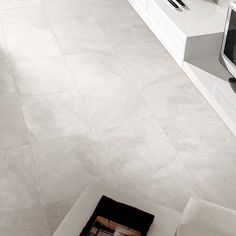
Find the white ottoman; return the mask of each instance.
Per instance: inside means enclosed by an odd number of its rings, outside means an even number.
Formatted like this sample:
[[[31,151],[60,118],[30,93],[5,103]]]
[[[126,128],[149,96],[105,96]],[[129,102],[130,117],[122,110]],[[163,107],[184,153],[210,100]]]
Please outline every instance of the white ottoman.
[[[174,236],[181,219],[181,213],[163,206],[159,205],[133,197],[129,196],[126,194],[96,184],[92,184],[87,188],[72,208],[60,225],[56,231],[53,236],[78,236],[83,228],[86,224],[93,212],[96,206],[102,195],[105,195],[115,200],[138,208],[142,210],[146,211],[155,215],[155,219],[148,233],[148,236]]]

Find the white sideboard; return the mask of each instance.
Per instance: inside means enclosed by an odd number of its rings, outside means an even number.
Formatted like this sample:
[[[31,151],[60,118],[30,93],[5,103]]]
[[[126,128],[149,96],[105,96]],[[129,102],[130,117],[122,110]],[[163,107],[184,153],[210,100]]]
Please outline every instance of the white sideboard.
[[[223,34],[227,12],[227,9],[217,4],[212,0],[183,0],[187,4],[186,8],[181,8],[177,10],[169,4],[167,0],[128,0],[135,10],[149,27],[175,60],[181,67],[195,85],[212,106],[232,132],[236,137],[236,85],[231,84],[227,81],[231,75],[223,68],[219,62],[219,57]]]
[[[226,10],[222,8],[212,1],[200,0],[185,0],[187,7],[184,9],[177,10],[169,4],[167,0],[129,0],[130,3],[166,48],[180,66],[182,66],[184,60],[205,56],[207,56],[215,54],[221,43],[226,16]]]

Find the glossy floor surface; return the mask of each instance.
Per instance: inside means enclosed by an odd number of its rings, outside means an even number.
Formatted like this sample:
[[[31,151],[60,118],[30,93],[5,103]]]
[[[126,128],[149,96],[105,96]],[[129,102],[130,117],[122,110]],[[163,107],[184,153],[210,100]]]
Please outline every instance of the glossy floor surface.
[[[0,0],[0,17],[1,21],[0,44],[0,210],[0,235],[9,236],[48,236],[52,234],[59,223],[89,182],[98,181],[181,211],[191,196],[197,196],[236,209],[236,140],[197,90],[125,0]]]

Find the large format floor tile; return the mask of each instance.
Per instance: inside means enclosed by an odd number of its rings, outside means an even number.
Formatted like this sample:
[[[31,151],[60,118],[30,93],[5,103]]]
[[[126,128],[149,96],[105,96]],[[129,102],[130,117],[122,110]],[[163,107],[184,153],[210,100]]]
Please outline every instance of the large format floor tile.
[[[88,7],[87,6],[86,1],[80,0],[69,0],[63,1],[47,0],[43,0],[45,4],[45,8],[50,21],[53,27],[59,27],[63,26],[76,24],[79,23],[84,20],[90,18],[90,12]]]
[[[6,212],[10,212],[22,209],[34,207],[38,207],[40,204],[40,198],[39,187],[36,175],[35,168],[31,154],[31,150],[29,146],[24,146],[24,147],[11,150],[7,151],[0,151],[0,187],[1,191],[0,198],[0,215]],[[1,219],[0,222],[1,225]]]
[[[111,46],[106,38],[103,33],[98,26],[98,25],[95,20],[91,19],[86,19],[84,20],[72,25],[59,27],[54,28],[54,31],[57,38],[65,54],[80,53],[89,51],[94,50],[105,49],[109,49]]]
[[[28,134],[24,121],[20,105],[17,100],[13,99],[9,99],[1,98],[0,101],[0,150],[8,148],[12,148],[18,146],[29,143],[28,142]]]
[[[181,212],[184,208],[188,200],[192,197],[202,197],[201,193],[198,187],[193,180],[179,159],[177,159],[164,167],[160,170],[155,173],[150,180],[145,182],[142,186],[143,191],[145,196],[146,197],[155,202],[158,202],[177,210]]]
[[[39,0],[1,0],[0,3],[0,9],[4,9],[15,8],[29,6],[40,5],[41,3],[41,1]]]
[[[33,147],[33,153],[39,175],[40,184],[42,192],[43,200],[45,203],[67,199],[73,197],[79,196],[84,189],[88,184],[91,181],[97,180],[107,184],[114,184],[114,178],[109,165],[108,162],[107,156],[95,134],[85,134],[68,139],[56,140],[48,142],[36,144]]]
[[[8,63],[4,63],[6,64],[1,64],[0,69],[0,98],[3,97],[15,97],[17,96],[15,84],[13,77],[13,74],[11,65]]]
[[[34,60],[18,62],[13,64],[14,75],[16,80],[16,82],[20,95],[29,96],[39,95],[44,94],[60,92],[73,89],[75,84],[69,69],[65,61],[64,57],[60,56],[56,57],[53,57]]]
[[[6,35],[6,39],[10,57],[13,61],[26,60],[32,59],[52,56],[56,56],[61,54],[61,51],[59,47],[55,37],[50,29],[45,29],[47,30],[41,30],[22,32],[14,33],[10,33]]]
[[[205,162],[202,162],[194,164],[194,162],[191,163],[185,158],[183,163],[187,163],[187,168],[193,179],[196,184],[202,193],[205,199],[212,202],[216,202],[226,207],[236,209],[236,204],[235,202],[236,194],[235,177],[236,179],[235,166],[231,163],[221,163],[217,165],[216,163],[212,163],[207,165]]]
[[[108,22],[113,22],[113,24],[117,24],[119,22],[125,22],[129,21],[133,19],[137,19],[137,14],[126,0],[88,0],[87,3],[92,15],[99,23],[103,23],[105,24]]]
[[[149,180],[154,173],[174,161],[177,153],[166,136],[159,124],[155,121],[149,121],[147,122],[137,122],[127,125],[121,125],[101,132],[101,136],[106,149],[108,153],[110,165],[120,184],[138,185],[141,182]]]
[[[4,32],[8,33],[11,32],[16,32],[30,30],[36,30],[40,29],[47,28],[49,27],[49,23],[46,15],[42,6],[31,6],[29,7],[10,9],[3,11],[0,14]]]
[[[156,42],[157,40],[153,33],[149,30],[145,24],[139,17],[140,16],[137,16],[130,19],[123,18],[119,21],[116,22],[112,21],[108,21],[99,23],[99,25],[102,31],[107,38],[109,43],[114,47],[118,47],[131,46],[137,44],[141,44],[145,43]]]
[[[39,141],[56,138],[72,136],[77,135],[88,132],[90,128],[87,118],[84,114],[81,104],[81,100],[76,91],[72,92],[68,92],[42,96],[26,99],[22,99],[23,112],[26,124],[29,130],[32,141]]]
[[[0,235],[9,236],[50,236],[49,230],[45,213],[43,208],[41,207],[37,207],[39,208],[31,208],[20,210],[21,211],[12,212],[0,215]]]
[[[131,82],[123,82],[110,85],[101,86],[88,88],[89,89],[80,89],[80,92],[84,106],[84,110],[88,116],[91,123],[97,130],[101,130],[113,127],[120,124],[128,124],[133,122],[146,120],[150,120],[154,118],[149,108],[142,97],[137,89],[133,85]]]
[[[140,89],[143,96],[145,100],[157,118],[159,118],[179,115],[185,113],[201,112],[210,109],[208,104],[191,82],[183,72],[176,72],[174,73],[167,74],[160,76],[144,77],[143,79],[135,81],[137,85]]]
[[[0,63],[4,63],[9,62],[9,58],[6,42],[4,36],[1,32],[0,34]]]
[[[77,84],[78,88],[90,86],[109,84],[126,80],[129,76],[123,65],[119,59],[116,54],[109,50],[101,50],[97,51],[93,51],[85,53],[69,55],[65,57],[67,61]]]
[[[53,234],[61,222],[67,214],[71,208],[74,204],[77,199],[77,197],[75,198],[70,198],[65,200],[54,202],[49,203],[45,204],[45,208],[47,216],[49,226],[51,234]]]
[[[127,69],[134,79],[138,79],[141,77],[149,76],[153,76],[167,73],[176,72],[181,70],[179,67],[170,56],[163,47],[160,43],[152,43],[148,44],[144,44],[127,47],[117,48],[117,52],[121,59],[125,64]]]
[[[209,107],[209,111],[198,113],[187,114],[183,114],[178,116],[166,118],[160,120],[162,127],[176,149],[176,150],[186,152],[194,153],[199,150],[199,148],[203,147],[204,142],[210,146],[206,146],[206,152],[208,152],[211,147],[211,142],[218,143],[224,142],[228,138],[233,137],[231,133],[228,130],[223,123]]]

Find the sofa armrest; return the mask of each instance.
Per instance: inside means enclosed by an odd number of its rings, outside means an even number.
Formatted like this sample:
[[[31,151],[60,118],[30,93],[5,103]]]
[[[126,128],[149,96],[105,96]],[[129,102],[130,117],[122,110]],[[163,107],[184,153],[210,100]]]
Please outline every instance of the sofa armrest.
[[[185,225],[207,230],[209,232],[210,232],[222,235],[231,236],[236,235],[236,211],[205,201],[200,199],[192,198],[185,207],[181,221],[181,225]]]

